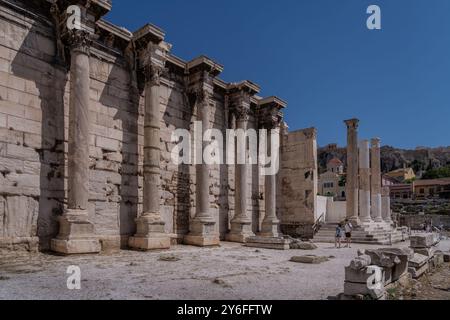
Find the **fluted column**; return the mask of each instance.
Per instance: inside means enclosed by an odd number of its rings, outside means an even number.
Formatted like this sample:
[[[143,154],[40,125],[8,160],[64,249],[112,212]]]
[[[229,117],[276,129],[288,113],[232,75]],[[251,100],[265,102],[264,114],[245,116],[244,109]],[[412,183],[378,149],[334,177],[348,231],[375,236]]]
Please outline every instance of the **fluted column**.
[[[382,222],[381,201],[381,167],[380,144],[380,139],[375,138],[371,140],[371,213],[372,219],[376,222]]]
[[[383,187],[382,188],[382,217],[384,221],[388,223],[392,223],[391,208],[390,192],[390,188],[387,186]]]
[[[196,215],[190,222],[189,230],[190,230],[189,234],[184,237],[184,241],[186,244],[198,246],[213,246],[218,245],[220,241],[215,229],[216,220],[212,217],[209,198],[210,193],[209,166],[202,157],[201,164],[196,164]],[[204,89],[199,89],[196,93],[196,101],[198,117],[202,125],[202,137],[204,137],[206,132],[210,126],[210,120],[209,116],[210,110],[210,100],[212,96],[212,91]],[[202,140],[202,155],[206,143]]]
[[[359,207],[360,213],[359,217],[362,223],[366,223],[371,222],[370,211],[370,187],[371,189],[370,180],[370,157],[369,140],[362,140],[359,145]]]
[[[135,249],[144,250],[165,249],[170,248],[170,236],[165,233],[165,224],[161,217],[160,210],[160,181],[161,177],[160,168],[160,156],[161,150],[160,143],[160,78],[163,67],[150,63],[144,67],[145,82],[144,139],[144,156],[143,173],[144,177],[143,188],[143,212],[136,220],[137,232],[135,236],[129,239],[129,246]]]
[[[248,199],[248,182],[247,178],[248,174],[247,145],[246,138],[243,142],[238,140],[236,149],[235,182],[235,214],[231,222],[231,230],[226,236],[227,241],[238,242],[245,243],[248,237],[254,236],[251,225],[252,223],[251,216],[249,218],[247,201]],[[242,99],[237,102],[239,104],[233,108],[236,118],[237,130],[239,130],[245,134],[248,124],[250,110],[250,106],[248,99]]]
[[[346,190],[347,217],[354,225],[359,225],[360,221],[359,219],[358,200],[358,168],[359,170],[358,161],[358,133],[357,131],[359,123],[359,119],[351,119],[345,121],[347,128],[347,167]]]
[[[77,30],[69,33],[71,50],[70,89],[68,153],[68,203],[67,210],[59,220],[60,225],[59,234],[56,239],[52,239],[51,248],[55,252],[66,254],[95,253],[100,251],[100,243],[94,236],[94,225],[88,220],[89,180],[89,111],[90,89],[90,70],[89,59],[91,40],[91,34],[82,30]]]

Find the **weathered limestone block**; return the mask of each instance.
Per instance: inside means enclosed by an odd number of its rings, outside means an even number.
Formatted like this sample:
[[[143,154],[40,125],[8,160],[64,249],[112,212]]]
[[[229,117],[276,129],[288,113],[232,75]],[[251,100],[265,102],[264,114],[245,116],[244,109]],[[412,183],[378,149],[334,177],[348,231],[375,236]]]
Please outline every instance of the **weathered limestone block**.
[[[0,227],[0,236],[13,238],[16,237],[35,237],[37,233],[37,221],[39,209],[39,203],[34,198],[23,196],[8,196],[6,197],[0,197],[0,210],[4,211],[0,213],[2,217]]]
[[[365,253],[371,257],[372,264],[389,269],[385,272],[390,272],[393,283],[394,282],[400,279],[407,273],[408,269],[408,261],[413,255],[413,251],[408,248],[383,248],[376,250],[366,250]]]
[[[328,257],[311,255],[307,255],[303,256],[295,256],[290,259],[291,262],[301,263],[310,264],[320,264],[329,261]]]
[[[429,258],[426,256],[419,254],[416,253],[409,260],[408,272],[412,275],[413,279],[416,279],[420,277],[429,270]]]
[[[432,258],[435,254],[437,250],[436,248],[432,247],[430,248],[414,248],[414,253],[415,253],[426,256],[429,258]]]
[[[426,256],[419,254],[415,253],[412,258],[409,259],[409,267],[415,268],[419,268],[427,264],[428,264],[429,258]]]
[[[289,248],[289,241],[286,239],[282,238],[268,237],[254,236],[247,238],[245,245],[245,246],[249,247],[253,247],[269,249],[282,250],[288,250]]]
[[[411,275],[413,279],[418,279],[427,272],[428,272],[429,268],[430,267],[426,264],[419,268],[414,268],[410,267],[409,266],[408,271]]]
[[[431,233],[428,233],[424,234],[412,235],[410,238],[410,243],[411,241],[410,247],[413,248],[431,248],[435,243],[435,239],[433,234]]]
[[[372,260],[370,256],[368,255],[362,255],[353,259],[350,263],[350,264],[349,268],[355,270],[360,270],[365,268],[372,264]]]
[[[385,298],[386,292],[384,286],[382,282],[376,283],[370,288],[368,287],[367,283],[360,283],[344,282],[344,295],[351,296],[355,296],[359,295],[368,296],[375,300],[379,300]]]
[[[444,263],[444,253],[441,251],[436,251],[434,255],[429,259],[429,267],[433,269],[441,267]]]
[[[345,281],[347,282],[356,283],[367,284],[369,279],[372,275],[372,273],[368,273],[366,267],[365,267],[361,269],[355,269],[351,267],[346,267],[345,270]],[[382,272],[382,278],[381,282],[382,282],[384,286],[390,279],[386,278],[386,273],[384,268],[381,268]]]
[[[314,250],[318,248],[315,244],[311,242],[307,242],[301,241],[295,240],[297,241],[292,241],[290,245],[290,249],[310,250]]]

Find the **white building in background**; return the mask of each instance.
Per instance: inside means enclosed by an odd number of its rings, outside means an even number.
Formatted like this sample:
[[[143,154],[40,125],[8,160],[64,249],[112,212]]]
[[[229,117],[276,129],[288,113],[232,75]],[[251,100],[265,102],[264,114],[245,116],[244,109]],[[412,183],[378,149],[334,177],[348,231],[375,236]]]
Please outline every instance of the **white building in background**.
[[[336,200],[345,200],[346,196],[345,191],[345,181],[344,164],[338,158],[332,158],[327,164],[327,171],[319,176],[319,195],[323,196],[332,197]]]

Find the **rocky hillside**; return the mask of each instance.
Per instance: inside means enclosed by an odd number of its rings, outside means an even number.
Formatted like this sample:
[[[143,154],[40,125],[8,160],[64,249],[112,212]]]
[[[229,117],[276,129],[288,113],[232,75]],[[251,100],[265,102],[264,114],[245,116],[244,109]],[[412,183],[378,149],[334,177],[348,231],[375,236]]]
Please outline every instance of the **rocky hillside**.
[[[450,147],[433,148],[419,147],[414,150],[399,149],[389,146],[385,146],[381,148],[382,168],[384,173],[403,167],[404,165],[413,167],[416,173],[419,173],[431,167],[436,168],[442,167],[450,164]],[[346,149],[334,145],[330,145],[318,149],[318,159],[321,172],[325,171],[327,162],[335,156],[345,163],[346,163]]]

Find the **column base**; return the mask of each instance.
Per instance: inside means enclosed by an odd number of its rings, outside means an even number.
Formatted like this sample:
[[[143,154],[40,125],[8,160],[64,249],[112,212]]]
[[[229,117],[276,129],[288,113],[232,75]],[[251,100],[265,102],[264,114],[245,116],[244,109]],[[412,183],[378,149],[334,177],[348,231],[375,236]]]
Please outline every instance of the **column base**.
[[[220,246],[220,240],[219,236],[215,232],[215,220],[208,218],[196,218],[191,221],[190,226],[190,230],[189,234],[185,236],[183,240],[184,244],[202,247],[216,246]]]
[[[145,214],[140,217],[136,219],[137,228],[137,232],[135,236],[130,237],[128,244],[130,248],[145,251],[154,250],[169,249],[171,244],[171,239],[169,235],[165,233],[165,222],[163,221],[158,213],[152,213],[148,214]]]
[[[361,224],[361,220],[356,216],[352,216],[354,217],[347,218],[353,226],[354,227],[360,226]]]
[[[253,236],[255,237],[248,237],[246,241],[245,246],[250,247],[262,248],[266,249],[285,250],[289,250],[290,248],[290,244],[289,240],[283,238],[277,237],[276,237],[275,237]]]
[[[94,225],[88,221],[88,216],[87,211],[71,210],[59,218],[60,230],[58,237],[51,240],[51,250],[57,253],[66,255],[75,254],[86,254],[99,253],[101,250],[101,245],[99,239],[94,236]]]
[[[374,218],[373,221],[379,223],[384,222],[384,220],[380,217],[376,217],[378,218]]]
[[[360,221],[361,224],[369,224],[373,222],[373,220],[369,217],[365,218],[361,218]]]
[[[243,220],[233,221],[231,223],[231,228],[230,232],[226,235],[226,241],[233,242],[242,243],[246,243],[247,238],[252,237],[256,236],[255,235],[252,230],[251,223],[251,221]]]
[[[128,244],[130,248],[137,250],[146,251],[155,250],[170,249],[171,241],[170,237],[164,235],[157,236],[153,235],[150,237],[130,237]]]
[[[91,239],[63,240],[59,239],[51,239],[51,250],[54,252],[66,255],[77,254],[87,254],[100,253],[101,249],[100,243],[99,243],[98,239],[93,238]]]
[[[279,238],[280,234],[278,230],[279,222],[278,220],[273,220],[271,221],[263,221],[261,231],[258,235],[259,237],[274,238]]]

